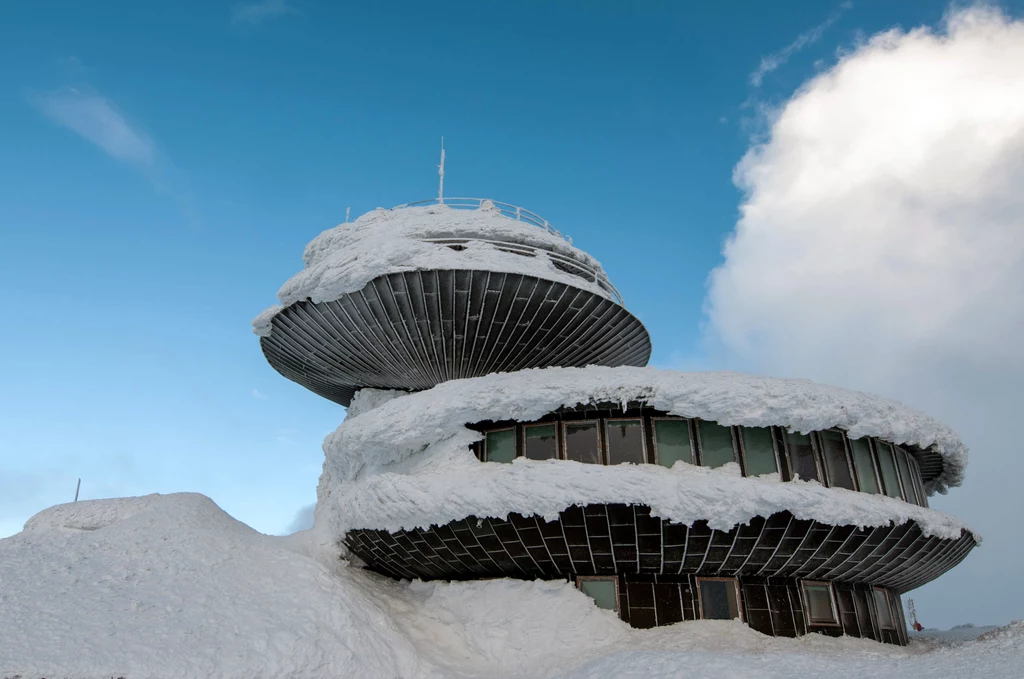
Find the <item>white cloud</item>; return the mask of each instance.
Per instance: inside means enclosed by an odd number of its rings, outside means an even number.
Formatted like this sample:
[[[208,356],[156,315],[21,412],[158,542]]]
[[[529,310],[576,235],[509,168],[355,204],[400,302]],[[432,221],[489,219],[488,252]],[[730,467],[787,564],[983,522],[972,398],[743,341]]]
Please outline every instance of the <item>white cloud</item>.
[[[141,130],[131,124],[112,102],[94,93],[84,92],[74,88],[68,88],[57,92],[36,96],[32,100],[39,110],[53,121],[72,130],[118,160],[143,166],[152,166],[156,161],[156,149],[152,140]]]
[[[235,5],[232,10],[231,23],[237,26],[254,26],[274,18],[289,14],[298,13],[299,9],[287,0],[261,0],[257,2],[243,3]]]
[[[269,396],[265,394],[256,388],[252,388],[252,396],[257,399],[264,400],[269,399]]]
[[[983,6],[951,12],[940,29],[893,30],[871,37],[844,55],[834,67],[809,81],[774,113],[766,140],[753,146],[735,169],[734,180],[744,193],[739,220],[724,250],[725,262],[711,274],[706,304],[708,338],[729,364],[758,371],[807,377],[894,396],[948,420],[974,450],[964,487],[937,501],[942,508],[962,515],[988,538],[977,555],[938,582],[964,584],[955,590],[945,585],[943,606],[960,606],[962,614],[992,620],[1024,611],[1024,594],[1002,599],[998,576],[1021,560],[1024,535],[1012,507],[1024,466],[1015,425],[1024,406],[1024,172],[1024,22],[1011,20],[995,9]]]
[[[821,23],[797,36],[790,44],[778,51],[763,57],[757,69],[750,75],[749,80],[754,87],[760,87],[765,76],[783,65],[796,53],[819,40],[827,29],[835,23],[845,11],[852,7],[852,2],[844,2]]]

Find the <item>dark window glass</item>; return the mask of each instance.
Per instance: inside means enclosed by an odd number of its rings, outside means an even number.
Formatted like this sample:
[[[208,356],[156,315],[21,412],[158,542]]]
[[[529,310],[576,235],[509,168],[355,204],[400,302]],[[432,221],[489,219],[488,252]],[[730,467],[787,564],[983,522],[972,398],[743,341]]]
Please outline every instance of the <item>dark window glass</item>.
[[[735,456],[731,429],[713,422],[699,421],[698,426],[702,466],[716,468],[735,461]]]
[[[850,444],[853,455],[855,468],[860,491],[869,493],[877,494],[879,489],[875,473],[869,441],[867,438],[850,439]]]
[[[565,459],[579,462],[599,464],[601,462],[600,455],[600,445],[598,423],[594,421],[587,421],[583,422],[564,422]]]
[[[621,420],[617,419],[606,421],[606,436],[608,452],[608,465],[627,463],[640,464],[646,462],[643,425],[641,419],[629,420]]]
[[[599,608],[618,611],[618,602],[615,578],[586,578],[579,581],[580,590],[585,594],[591,597]]]
[[[890,444],[876,440],[875,445],[879,467],[884,487],[885,494],[894,498],[902,499],[896,466],[893,454],[893,450]]]
[[[875,589],[873,592],[875,605],[878,617],[879,627],[883,629],[894,629],[895,626],[886,591],[882,589]]]
[[[745,467],[747,476],[756,476],[766,474],[772,474],[778,471],[770,428],[764,427],[742,427],[740,430],[742,438]]]
[[[918,498],[918,504],[924,507],[928,507],[927,494],[923,483],[923,479],[918,462],[912,455],[908,457],[911,467]]]
[[[906,451],[900,448],[896,448],[895,454],[899,470],[903,485],[904,495],[908,501],[917,503],[916,492],[914,487]]]
[[[739,617],[738,601],[735,581],[729,580],[718,580],[698,579],[700,591],[700,598],[701,618],[706,619],[717,619],[730,620]]]
[[[813,624],[838,624],[831,586],[827,584],[817,584],[805,583],[804,588],[808,611],[809,622]]]
[[[803,480],[819,480],[813,447],[809,435],[792,432],[787,432],[786,439],[793,475]]]
[[[677,420],[659,419],[654,421],[654,431],[657,462],[666,467],[671,467],[679,460],[689,464],[693,464],[693,455],[688,420]]]
[[[489,432],[486,435],[486,461],[509,463],[516,457],[516,452],[515,429],[506,429],[497,431]]]
[[[537,425],[524,427],[525,449],[525,456],[530,459],[539,460],[557,458],[556,435],[556,427],[553,423],[549,425]]]
[[[843,434],[837,431],[828,430],[819,433],[822,446],[823,457],[825,461],[829,483],[830,487],[839,487],[853,490],[854,486],[851,472],[849,466]]]

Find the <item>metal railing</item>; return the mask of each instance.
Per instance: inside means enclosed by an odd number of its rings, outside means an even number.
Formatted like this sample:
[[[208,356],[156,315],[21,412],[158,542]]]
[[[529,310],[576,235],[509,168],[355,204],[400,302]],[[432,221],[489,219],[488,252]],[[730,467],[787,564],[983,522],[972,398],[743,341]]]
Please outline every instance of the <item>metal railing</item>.
[[[521,207],[490,199],[478,198],[450,198],[446,197],[441,200],[436,198],[409,203],[396,206],[391,209],[397,209],[433,205],[442,205],[454,209],[472,210],[481,209],[494,209],[506,217],[531,224],[563,239],[568,243],[572,245],[572,239],[554,228],[549,222],[533,212]]]
[[[467,244],[474,242],[485,243],[498,250],[526,257],[536,257],[541,253],[559,270],[594,283],[610,294],[620,306],[624,306],[623,300],[616,288],[612,285],[604,272],[587,264],[560,253],[519,243],[515,243],[477,238],[427,238],[423,241],[444,245],[456,251],[464,250]]]

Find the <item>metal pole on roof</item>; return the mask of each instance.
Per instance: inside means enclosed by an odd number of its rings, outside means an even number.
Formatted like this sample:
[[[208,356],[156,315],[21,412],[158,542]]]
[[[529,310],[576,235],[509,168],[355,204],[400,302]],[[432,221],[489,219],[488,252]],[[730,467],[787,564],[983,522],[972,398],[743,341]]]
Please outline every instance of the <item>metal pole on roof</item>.
[[[79,494],[81,482],[81,478],[79,478],[77,482],[75,494],[74,498],[74,502],[78,501]]]
[[[441,152],[439,168],[439,189],[438,200],[439,204],[443,204],[444,167],[445,158],[444,139],[442,135],[441,144]]]

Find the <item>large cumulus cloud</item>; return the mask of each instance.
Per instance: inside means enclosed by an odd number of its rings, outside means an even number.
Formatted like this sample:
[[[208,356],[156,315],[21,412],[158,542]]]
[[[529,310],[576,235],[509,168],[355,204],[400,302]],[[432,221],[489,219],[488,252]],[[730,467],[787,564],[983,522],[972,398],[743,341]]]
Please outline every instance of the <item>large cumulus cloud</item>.
[[[775,374],[804,376],[897,397],[949,421],[974,449],[965,487],[936,502],[939,507],[963,515],[987,537],[985,545],[960,568],[928,588],[946,587],[935,607],[949,623],[959,614],[995,622],[1024,615],[1024,596],[1019,588],[1006,597],[1006,581],[1024,560],[1024,534],[1016,519],[1024,508],[1018,488],[1024,473],[1020,449],[1024,434],[1017,426],[1024,406],[1024,24],[989,6],[952,11],[940,27],[889,31],[873,36],[841,57],[833,67],[810,80],[776,111],[764,140],[752,146],[736,168],[734,179],[744,196],[738,222],[724,249],[724,262],[710,276],[706,304],[709,338],[733,365]]]

